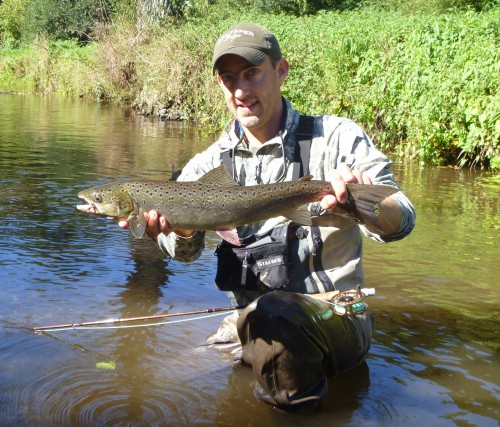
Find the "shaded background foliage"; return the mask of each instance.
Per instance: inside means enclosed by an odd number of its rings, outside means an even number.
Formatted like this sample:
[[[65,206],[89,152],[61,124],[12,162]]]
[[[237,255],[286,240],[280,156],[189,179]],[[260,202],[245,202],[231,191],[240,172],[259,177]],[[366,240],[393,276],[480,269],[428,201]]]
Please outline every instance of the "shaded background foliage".
[[[38,92],[55,92],[101,100],[105,99],[135,108],[143,114],[172,119],[188,119],[221,126],[230,117],[211,76],[210,61],[212,48],[217,36],[238,21],[252,21],[268,27],[277,34],[292,70],[284,86],[284,93],[300,111],[310,114],[333,114],[352,118],[366,128],[383,150],[432,164],[500,168],[500,48],[500,15],[499,0],[224,0],[60,0],[3,0],[0,9],[0,81],[29,84]]]
[[[54,40],[60,40],[75,39],[79,41],[89,41],[92,30],[96,22],[104,19],[107,15],[106,10],[108,6],[105,1],[97,0],[60,0],[56,1],[48,0],[31,0],[27,5],[24,17],[20,25],[21,38],[28,42],[30,42],[39,35],[42,34]]]
[[[499,0],[242,0],[133,0],[59,0],[55,2],[50,0],[2,0],[0,4],[0,40],[4,43],[8,42],[31,41],[41,34],[55,40],[63,40],[75,38],[81,41],[88,40],[94,26],[99,22],[104,22],[125,17],[141,26],[161,24],[170,17],[201,16],[205,15],[211,6],[216,5],[218,11],[223,10],[237,11],[242,8],[259,13],[288,14],[299,16],[314,14],[324,10],[351,10],[364,6],[373,6],[387,10],[398,10],[404,13],[428,12],[441,13],[454,8],[479,11],[498,6]]]

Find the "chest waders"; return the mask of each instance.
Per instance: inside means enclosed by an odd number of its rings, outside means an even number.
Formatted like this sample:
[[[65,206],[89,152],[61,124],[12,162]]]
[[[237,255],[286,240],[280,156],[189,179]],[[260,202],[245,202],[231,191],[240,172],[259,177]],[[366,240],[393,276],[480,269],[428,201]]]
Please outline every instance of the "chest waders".
[[[241,342],[243,362],[252,366],[256,379],[255,394],[259,399],[287,410],[317,404],[326,393],[328,377],[347,370],[361,363],[369,349],[373,331],[373,318],[367,311],[352,317],[336,315],[328,303],[293,290],[289,292],[266,292],[273,289],[287,291],[290,270],[298,264],[295,252],[299,250],[307,250],[306,257],[308,262],[302,262],[306,276],[303,281],[309,293],[335,289],[323,268],[322,255],[323,243],[319,227],[305,227],[288,223],[274,228],[265,236],[252,235],[242,240],[242,247],[233,247],[224,241],[217,247],[218,265],[216,283],[221,290],[256,289],[261,291],[262,295],[253,301],[240,313],[236,324],[238,336]],[[300,116],[296,137],[292,175],[294,180],[309,174],[309,163],[315,118],[308,116]],[[222,162],[231,173],[233,167],[232,150],[221,153]],[[345,156],[341,156],[341,161],[349,163]],[[308,267],[311,260],[312,268]]]

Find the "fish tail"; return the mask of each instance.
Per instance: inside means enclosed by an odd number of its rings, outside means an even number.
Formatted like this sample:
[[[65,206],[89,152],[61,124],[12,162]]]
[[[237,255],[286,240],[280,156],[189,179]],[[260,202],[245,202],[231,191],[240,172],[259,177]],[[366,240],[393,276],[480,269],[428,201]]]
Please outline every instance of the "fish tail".
[[[348,185],[349,195],[348,203],[339,205],[357,220],[359,222],[368,226],[373,230],[383,231],[380,227],[378,219],[379,215],[380,205],[386,198],[399,191],[399,189],[384,185],[369,185],[352,184]]]

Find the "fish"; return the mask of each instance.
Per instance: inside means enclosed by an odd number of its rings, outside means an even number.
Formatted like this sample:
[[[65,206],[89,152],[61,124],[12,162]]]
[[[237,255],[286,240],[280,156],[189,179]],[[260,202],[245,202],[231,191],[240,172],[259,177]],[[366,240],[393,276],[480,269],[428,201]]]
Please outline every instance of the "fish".
[[[323,197],[335,193],[329,181],[315,180],[309,175],[298,180],[250,186],[242,186],[235,182],[224,166],[219,166],[195,181],[126,180],[113,182],[80,191],[77,196],[88,203],[75,206],[80,211],[89,214],[127,220],[132,234],[139,238],[145,236],[146,224],[144,213],[154,209],[161,213],[168,221],[171,229],[206,231],[212,230],[225,240],[236,246],[241,246],[236,227],[282,216],[300,225],[312,225],[311,213],[307,210],[307,203],[320,201]],[[335,207],[332,212],[363,224],[377,224],[377,216],[380,203],[400,189],[385,185],[347,184],[348,194],[348,201]]]

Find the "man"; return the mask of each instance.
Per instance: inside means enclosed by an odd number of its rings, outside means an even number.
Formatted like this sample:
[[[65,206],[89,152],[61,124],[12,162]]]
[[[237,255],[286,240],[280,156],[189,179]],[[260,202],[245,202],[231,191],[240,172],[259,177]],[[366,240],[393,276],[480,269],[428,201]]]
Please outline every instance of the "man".
[[[237,320],[237,330],[242,346],[243,361],[253,366],[258,383],[256,394],[260,399],[285,409],[299,407],[305,404],[318,402],[327,390],[327,377],[354,367],[363,360],[369,348],[374,321],[368,312],[352,317],[337,316],[326,302],[304,295],[336,290],[345,291],[364,284],[361,260],[362,244],[360,229],[366,236],[381,242],[397,240],[409,234],[414,226],[415,214],[410,201],[400,191],[380,203],[376,225],[361,225],[331,212],[335,206],[348,200],[346,183],[395,185],[388,158],[376,150],[367,135],[351,120],[330,116],[321,116],[309,120],[309,126],[303,125],[299,114],[281,94],[281,87],[289,71],[289,64],[282,56],[279,43],[271,32],[255,24],[240,24],[225,32],[215,44],[213,56],[213,70],[233,117],[216,143],[189,161],[178,179],[192,182],[223,163],[240,185],[256,185],[296,179],[306,171],[316,179],[330,180],[335,192],[308,206],[314,223],[310,228],[289,224],[283,216],[237,228],[243,251],[224,242],[217,249],[218,261],[217,286],[227,293],[234,305],[246,307]],[[204,247],[204,232],[185,230],[170,230],[167,219],[152,210],[147,217],[149,236],[157,241],[161,249],[180,261],[192,261],[200,255]],[[274,266],[255,273],[247,264],[253,258],[269,249],[270,245],[276,245],[272,257],[263,263]],[[298,137],[309,141],[306,147],[298,148]]]

